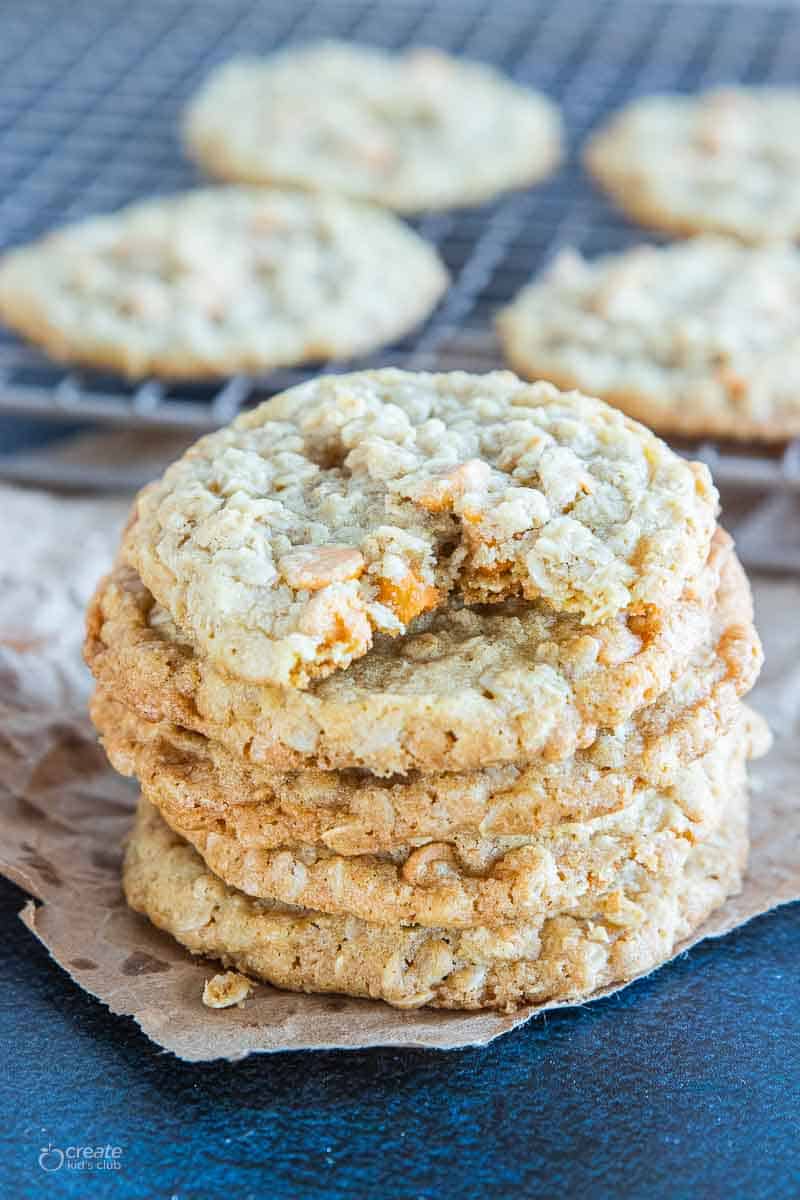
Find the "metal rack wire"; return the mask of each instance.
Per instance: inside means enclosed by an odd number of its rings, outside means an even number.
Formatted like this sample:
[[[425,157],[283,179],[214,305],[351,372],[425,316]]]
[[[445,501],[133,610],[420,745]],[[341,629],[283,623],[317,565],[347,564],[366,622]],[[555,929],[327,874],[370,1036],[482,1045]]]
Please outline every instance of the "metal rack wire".
[[[132,199],[197,184],[200,176],[181,154],[176,126],[183,104],[214,64],[238,52],[267,52],[284,43],[322,36],[344,37],[391,48],[424,43],[495,63],[519,81],[542,88],[564,109],[570,142],[570,160],[552,181],[480,208],[425,217],[414,224],[437,245],[452,274],[454,284],[438,310],[420,331],[369,360],[425,367],[461,366],[485,369],[499,364],[499,352],[490,332],[492,315],[559,247],[572,243],[588,254],[625,248],[646,236],[612,209],[584,177],[575,152],[590,128],[632,96],[660,89],[691,90],[724,81],[793,82],[800,48],[800,8],[787,4],[672,3],[655,0],[308,0],[286,5],[239,0],[72,0],[29,0],[3,13],[0,53],[0,244],[9,245],[35,237],[56,224],[118,207]],[[238,376],[218,386],[166,386],[151,380],[133,388],[113,375],[63,370],[11,336],[0,332],[0,412],[139,428],[208,429],[225,422],[252,401],[308,376],[306,371],[279,371],[258,380]],[[778,453],[736,450],[711,443],[691,449],[708,460],[720,484],[800,494],[800,442]]]

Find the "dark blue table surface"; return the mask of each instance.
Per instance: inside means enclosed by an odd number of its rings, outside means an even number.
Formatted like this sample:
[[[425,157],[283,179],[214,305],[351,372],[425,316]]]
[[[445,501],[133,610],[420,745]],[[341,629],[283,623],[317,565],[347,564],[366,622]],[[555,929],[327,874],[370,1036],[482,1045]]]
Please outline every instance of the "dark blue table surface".
[[[704,943],[653,976],[602,1002],[542,1018],[482,1049],[445,1053],[397,1050],[258,1056],[239,1063],[185,1064],[156,1049],[128,1018],[116,1018],[72,983],[16,918],[24,893],[0,879],[0,1035],[5,1069],[0,1072],[0,1193],[1,1197],[97,1196],[300,1200],[305,1197],[360,1198],[595,1197],[797,1198],[800,1194],[800,905],[789,906],[754,921],[720,941]],[[41,1149],[88,1145],[119,1147],[119,1171],[44,1170],[39,1164]]]

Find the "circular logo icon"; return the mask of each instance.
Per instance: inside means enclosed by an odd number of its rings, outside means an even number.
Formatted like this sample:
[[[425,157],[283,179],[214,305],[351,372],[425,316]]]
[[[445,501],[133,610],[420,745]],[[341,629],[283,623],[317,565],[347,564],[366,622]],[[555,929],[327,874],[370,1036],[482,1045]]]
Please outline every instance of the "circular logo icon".
[[[38,1159],[38,1162],[41,1169],[50,1172],[59,1170],[62,1166],[64,1161],[64,1156],[63,1151],[48,1144],[48,1146],[41,1149]]]

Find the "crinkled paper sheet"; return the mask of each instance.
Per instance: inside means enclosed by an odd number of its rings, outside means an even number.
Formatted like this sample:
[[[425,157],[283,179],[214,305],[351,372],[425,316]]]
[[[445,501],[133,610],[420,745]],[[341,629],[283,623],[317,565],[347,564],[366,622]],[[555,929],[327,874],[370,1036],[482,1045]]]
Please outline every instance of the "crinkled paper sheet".
[[[0,818],[0,871],[35,897],[22,911],[22,919],[75,981],[116,1013],[131,1015],[154,1042],[187,1060],[234,1059],[255,1051],[403,1045],[444,1049],[487,1043],[551,1005],[524,1009],[514,1015],[449,1013],[431,1010],[397,1011],[382,1003],[338,997],[294,995],[259,985],[243,1007],[209,1011],[200,1001],[204,982],[215,971],[127,909],[118,883],[122,843],[135,802],[135,789],[107,766],[84,712],[90,681],[81,661],[82,613],[96,579],[108,567],[127,505],[117,500],[74,500],[6,488],[0,489]],[[681,950],[703,938],[718,936],[777,905],[800,898],[800,809],[796,792],[800,754],[800,581],[755,579],[758,624],[765,642],[768,663],[753,699],[777,735],[773,752],[753,768],[752,864],[742,893],[728,902]]]

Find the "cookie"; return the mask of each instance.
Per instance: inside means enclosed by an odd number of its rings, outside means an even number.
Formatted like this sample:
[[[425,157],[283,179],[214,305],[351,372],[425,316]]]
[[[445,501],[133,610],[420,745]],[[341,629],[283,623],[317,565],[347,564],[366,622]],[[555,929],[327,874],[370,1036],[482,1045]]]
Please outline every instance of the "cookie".
[[[609,657],[606,671],[620,682],[616,693],[603,684],[603,671],[597,671],[598,697],[571,685],[568,676],[535,659],[543,646],[559,648],[545,637],[526,640],[519,631],[537,632],[534,605],[517,622],[504,612],[463,610],[435,618],[428,632],[378,644],[368,656],[306,692],[237,682],[199,657],[130,569],[119,566],[98,588],[87,615],[86,659],[101,689],[151,721],[169,721],[222,743],[234,755],[273,770],[364,768],[380,776],[424,772],[473,770],[498,764],[565,760],[583,745],[597,747],[603,766],[631,770],[662,785],[675,766],[703,753],[732,719],[738,698],[751,688],[761,664],[761,647],[753,625],[749,586],[737,559],[725,555],[708,639],[692,649],[685,669],[654,703],[647,704],[654,675],[643,689],[634,664]],[[603,712],[613,716],[606,729],[596,723]],[[543,626],[552,639],[554,624]]]
[[[351,358],[397,339],[429,314],[447,286],[447,273],[434,249],[392,215],[341,199],[296,193],[232,187],[194,191],[142,203],[56,231],[35,244],[10,251],[0,261],[0,318],[59,360],[118,370],[134,379],[151,374],[172,378],[216,377],[309,362]]]
[[[660,617],[702,572],[715,526],[717,496],[706,467],[680,458],[652,433],[599,401],[544,384],[525,384],[510,373],[429,375],[390,369],[316,379],[281,394],[200,441],[139,495],[123,552],[150,591],[211,663],[241,680],[298,687],[342,669],[371,650],[376,632],[398,638],[417,617],[441,609],[452,594],[473,605],[516,597],[541,601],[554,613],[573,614],[589,626],[624,613]]]
[[[753,243],[800,237],[800,151],[795,133],[800,119],[800,89],[724,87],[696,95],[650,95],[632,102],[592,136],[585,150],[585,166],[625,212],[642,223],[682,236],[714,231]]]
[[[562,823],[525,836],[488,838],[459,832],[451,840],[399,846],[381,854],[345,856],[306,843],[268,850],[237,825],[235,812],[225,813],[212,822],[170,805],[159,807],[160,789],[143,786],[143,798],[157,805],[168,824],[199,851],[207,865],[225,882],[253,896],[295,904],[323,912],[357,916],[377,924],[464,927],[483,925],[491,927],[556,913],[590,895],[599,895],[642,872],[673,874],[679,870],[691,845],[716,829],[729,792],[745,785],[745,744],[733,732],[704,759],[686,769],[672,790],[640,789],[630,803],[617,812],[583,821]]]
[[[620,810],[645,784],[622,771],[598,769],[584,751],[563,763],[509,764],[475,771],[395,776],[385,779],[360,770],[275,772],[236,756],[219,743],[166,721],[151,722],[99,690],[92,700],[91,715],[113,767],[122,774],[137,777],[158,808],[212,830],[229,819],[246,842],[271,849],[300,842],[346,855],[378,853],[408,842],[450,840],[460,832],[481,837],[525,835],[565,821],[585,819]]]
[[[716,833],[690,850],[680,870],[668,878],[644,873],[598,900],[591,899],[558,916],[492,930],[481,927],[463,930],[379,926],[353,917],[333,916],[253,898],[225,885],[182,838],[170,830],[154,808],[142,801],[126,853],[123,880],[128,903],[194,953],[221,960],[223,964],[281,988],[310,992],[334,992],[382,999],[398,1007],[489,1008],[512,1011],[524,1003],[584,999],[602,987],[630,979],[657,966],[729,896],[739,889],[748,849],[746,792],[730,795],[724,819]]]
[[[432,774],[382,779],[361,771],[275,773],[236,757],[218,743],[167,722],[150,723],[101,691],[92,700],[91,715],[113,767],[120,773],[138,778],[144,793],[177,827],[234,835],[244,847],[271,850],[299,844],[340,855],[374,854],[429,842],[451,842],[461,834],[473,840],[527,836],[570,822],[583,822],[622,810],[649,787],[646,781],[623,770],[597,768],[587,750],[562,763],[513,764],[471,772]],[[675,783],[683,810],[694,824],[706,819],[708,790],[700,761],[679,769]],[[764,728],[760,718],[745,709],[732,732],[716,745],[735,743],[748,758],[764,751]]]
[[[508,361],[524,376],[548,379],[562,387],[577,387],[600,397],[662,433],[691,437],[716,436],[746,440],[780,441],[800,434],[800,395],[795,377],[796,349],[800,335],[800,252],[789,246],[752,247],[710,235],[666,247],[643,246],[589,262],[573,252],[563,252],[543,276],[524,289],[498,317],[498,329]]]
[[[561,123],[557,109],[543,95],[517,85],[487,66],[452,58],[437,50],[419,48],[397,55],[342,42],[330,41],[290,48],[265,59],[237,58],[217,68],[188,106],[183,134],[188,152],[213,175],[229,180],[297,186],[358,197],[406,212],[477,204],[507,189],[530,184],[551,173],[561,155]]]

